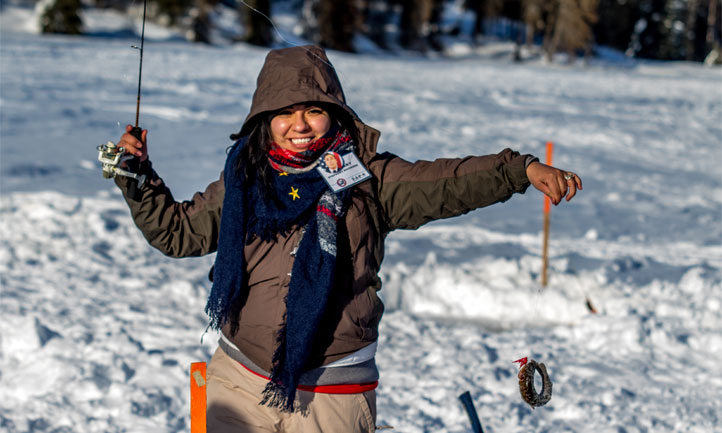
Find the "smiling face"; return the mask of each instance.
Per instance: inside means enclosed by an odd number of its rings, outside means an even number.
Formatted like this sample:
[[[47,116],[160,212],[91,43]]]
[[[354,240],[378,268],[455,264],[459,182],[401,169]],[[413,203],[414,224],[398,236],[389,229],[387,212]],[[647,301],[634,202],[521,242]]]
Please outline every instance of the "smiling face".
[[[331,126],[331,119],[328,113],[320,107],[306,104],[297,104],[281,110],[271,119],[271,131],[274,142],[284,149],[296,152],[302,152],[308,149],[315,140],[324,136],[329,130]]]

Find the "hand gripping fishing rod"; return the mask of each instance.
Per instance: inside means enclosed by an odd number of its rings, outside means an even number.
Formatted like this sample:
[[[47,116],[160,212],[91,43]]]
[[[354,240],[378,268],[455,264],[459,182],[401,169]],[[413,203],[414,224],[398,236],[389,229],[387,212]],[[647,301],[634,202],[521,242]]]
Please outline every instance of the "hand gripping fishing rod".
[[[97,147],[99,153],[98,160],[103,164],[103,176],[106,178],[112,178],[119,175],[129,177],[133,179],[129,184],[128,193],[130,197],[135,199],[137,195],[137,188],[143,185],[146,179],[146,175],[138,175],[137,172],[140,166],[140,162],[135,156],[129,155],[124,155],[125,149],[121,147],[117,147],[111,140],[106,143]],[[144,34],[146,18],[147,0],[144,0],[140,48],[134,45],[131,48],[139,49],[140,53],[138,84],[135,123],[134,127],[131,129],[130,134],[142,142],[142,128],[139,127],[139,116],[141,96],[141,84],[144,43]],[[124,161],[127,165],[128,171],[119,167]]]

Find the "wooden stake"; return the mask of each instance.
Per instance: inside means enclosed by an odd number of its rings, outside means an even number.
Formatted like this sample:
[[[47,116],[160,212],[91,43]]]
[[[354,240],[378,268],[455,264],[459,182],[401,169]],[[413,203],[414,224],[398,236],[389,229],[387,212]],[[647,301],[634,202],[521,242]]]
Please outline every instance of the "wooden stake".
[[[207,402],[206,395],[206,362],[196,362],[191,364],[190,377],[190,388],[191,398],[190,407],[191,427],[190,429],[191,433],[206,433],[206,406]]]
[[[543,241],[542,264],[542,278],[541,283],[543,287],[546,287],[548,281],[547,277],[548,257],[548,244],[550,224],[550,218],[551,202],[549,197],[545,195],[544,198],[543,232]],[[546,144],[546,165],[552,166],[553,143],[548,141]]]

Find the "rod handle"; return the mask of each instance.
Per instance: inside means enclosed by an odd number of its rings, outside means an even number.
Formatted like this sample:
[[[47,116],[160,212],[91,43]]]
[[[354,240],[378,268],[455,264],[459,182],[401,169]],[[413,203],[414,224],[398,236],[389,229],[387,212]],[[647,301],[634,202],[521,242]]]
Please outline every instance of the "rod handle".
[[[135,179],[131,179],[128,188],[128,196],[132,199],[136,201],[140,199],[139,195],[138,186],[138,181]],[[137,157],[133,157],[133,158],[127,161],[127,167],[131,173],[138,173],[140,166],[140,162]],[[129,133],[133,136],[140,141],[142,141],[142,127],[134,126]]]
[[[139,140],[142,141],[142,128],[138,127],[139,126],[134,126],[129,133]]]

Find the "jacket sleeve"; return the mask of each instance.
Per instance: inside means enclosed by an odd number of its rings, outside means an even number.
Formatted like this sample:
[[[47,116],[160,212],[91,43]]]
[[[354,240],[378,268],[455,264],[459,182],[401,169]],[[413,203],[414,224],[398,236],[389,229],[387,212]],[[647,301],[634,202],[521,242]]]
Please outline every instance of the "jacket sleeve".
[[[524,193],[530,184],[526,174],[525,161],[528,155],[522,155],[508,148],[496,155],[472,156],[456,159],[438,159],[434,161],[419,161],[412,163],[389,153],[379,154],[370,161],[369,168],[374,175],[376,194],[388,229],[415,229],[430,221],[461,215],[475,209],[508,200],[514,193]]]
[[[224,192],[223,174],[221,173],[220,179],[210,184],[204,192],[195,193],[190,201],[176,202],[171,192],[151,167],[150,160],[141,165],[140,172],[146,174],[148,179],[135,197],[129,197],[130,178],[117,176],[115,180],[129,206],[134,221],[149,243],[166,255],[173,257],[181,257],[202,256],[216,251],[219,232]]]

